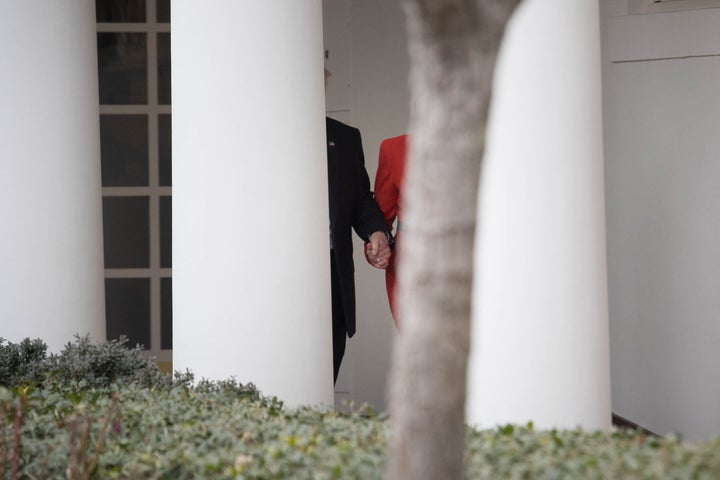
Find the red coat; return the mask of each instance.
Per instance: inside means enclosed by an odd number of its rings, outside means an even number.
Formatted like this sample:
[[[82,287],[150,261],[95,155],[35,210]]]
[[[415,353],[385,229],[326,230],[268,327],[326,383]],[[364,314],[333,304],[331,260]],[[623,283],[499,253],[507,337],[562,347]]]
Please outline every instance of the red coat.
[[[374,188],[375,192],[375,198],[391,228],[397,218],[399,225],[401,218],[401,196],[404,174],[407,143],[407,134],[383,140],[380,147],[379,159]],[[395,261],[400,243],[401,232],[396,229],[395,233],[396,245],[388,267],[386,271],[386,287],[391,310],[395,323],[399,326],[395,303],[396,267]]]

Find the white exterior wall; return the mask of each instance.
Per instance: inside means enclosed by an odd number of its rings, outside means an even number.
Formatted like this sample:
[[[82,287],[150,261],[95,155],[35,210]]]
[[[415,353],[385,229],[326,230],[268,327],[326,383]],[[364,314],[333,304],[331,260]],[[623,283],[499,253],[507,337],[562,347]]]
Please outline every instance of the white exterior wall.
[[[17,343],[26,337],[44,339],[51,351],[58,351],[77,334],[90,336],[97,341],[105,341],[105,326],[97,64],[94,3],[90,0],[54,2],[28,0],[21,2],[0,1],[0,90],[2,97],[0,109],[0,219],[3,233],[0,242],[0,337]]]
[[[718,130],[720,123],[720,8],[628,17],[627,0],[601,1],[604,39],[603,57],[609,288],[613,407],[614,412],[657,433],[679,432],[686,439],[706,438],[720,435],[720,379],[716,373],[720,358],[720,297],[717,286],[720,282],[720,145]]]

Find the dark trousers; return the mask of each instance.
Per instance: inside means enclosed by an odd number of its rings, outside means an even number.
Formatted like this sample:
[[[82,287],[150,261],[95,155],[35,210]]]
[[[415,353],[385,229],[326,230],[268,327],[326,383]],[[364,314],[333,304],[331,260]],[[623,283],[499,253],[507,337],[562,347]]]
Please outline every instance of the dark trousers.
[[[333,355],[334,379],[336,383],[341,363],[345,352],[346,345],[347,331],[341,291],[335,261],[334,254],[331,249],[330,261],[331,265],[332,312]]]

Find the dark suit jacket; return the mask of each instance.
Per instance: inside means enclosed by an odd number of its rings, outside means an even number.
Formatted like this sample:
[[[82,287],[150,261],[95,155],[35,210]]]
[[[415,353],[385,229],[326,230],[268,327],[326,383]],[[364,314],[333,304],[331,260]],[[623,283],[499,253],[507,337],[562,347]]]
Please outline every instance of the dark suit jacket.
[[[364,157],[359,130],[332,119],[326,118],[329,194],[330,227],[333,244],[336,271],[339,279],[348,336],[352,337],[356,330],[353,249],[351,227],[365,242],[374,231],[388,231],[387,223],[372,194],[368,175],[364,165]]]

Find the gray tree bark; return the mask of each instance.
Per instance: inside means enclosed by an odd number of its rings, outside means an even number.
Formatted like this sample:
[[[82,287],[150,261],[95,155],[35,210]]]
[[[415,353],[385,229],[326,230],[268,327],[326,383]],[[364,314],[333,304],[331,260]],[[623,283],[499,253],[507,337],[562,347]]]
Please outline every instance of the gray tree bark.
[[[461,479],[464,473],[463,461],[465,432],[466,373],[470,334],[470,314],[473,268],[473,251],[480,170],[495,61],[507,22],[520,0],[404,0],[408,31],[411,100],[410,145],[403,195],[403,241],[399,261],[399,314],[402,327],[395,349],[391,376],[390,421],[391,427],[389,477],[397,479]]]

